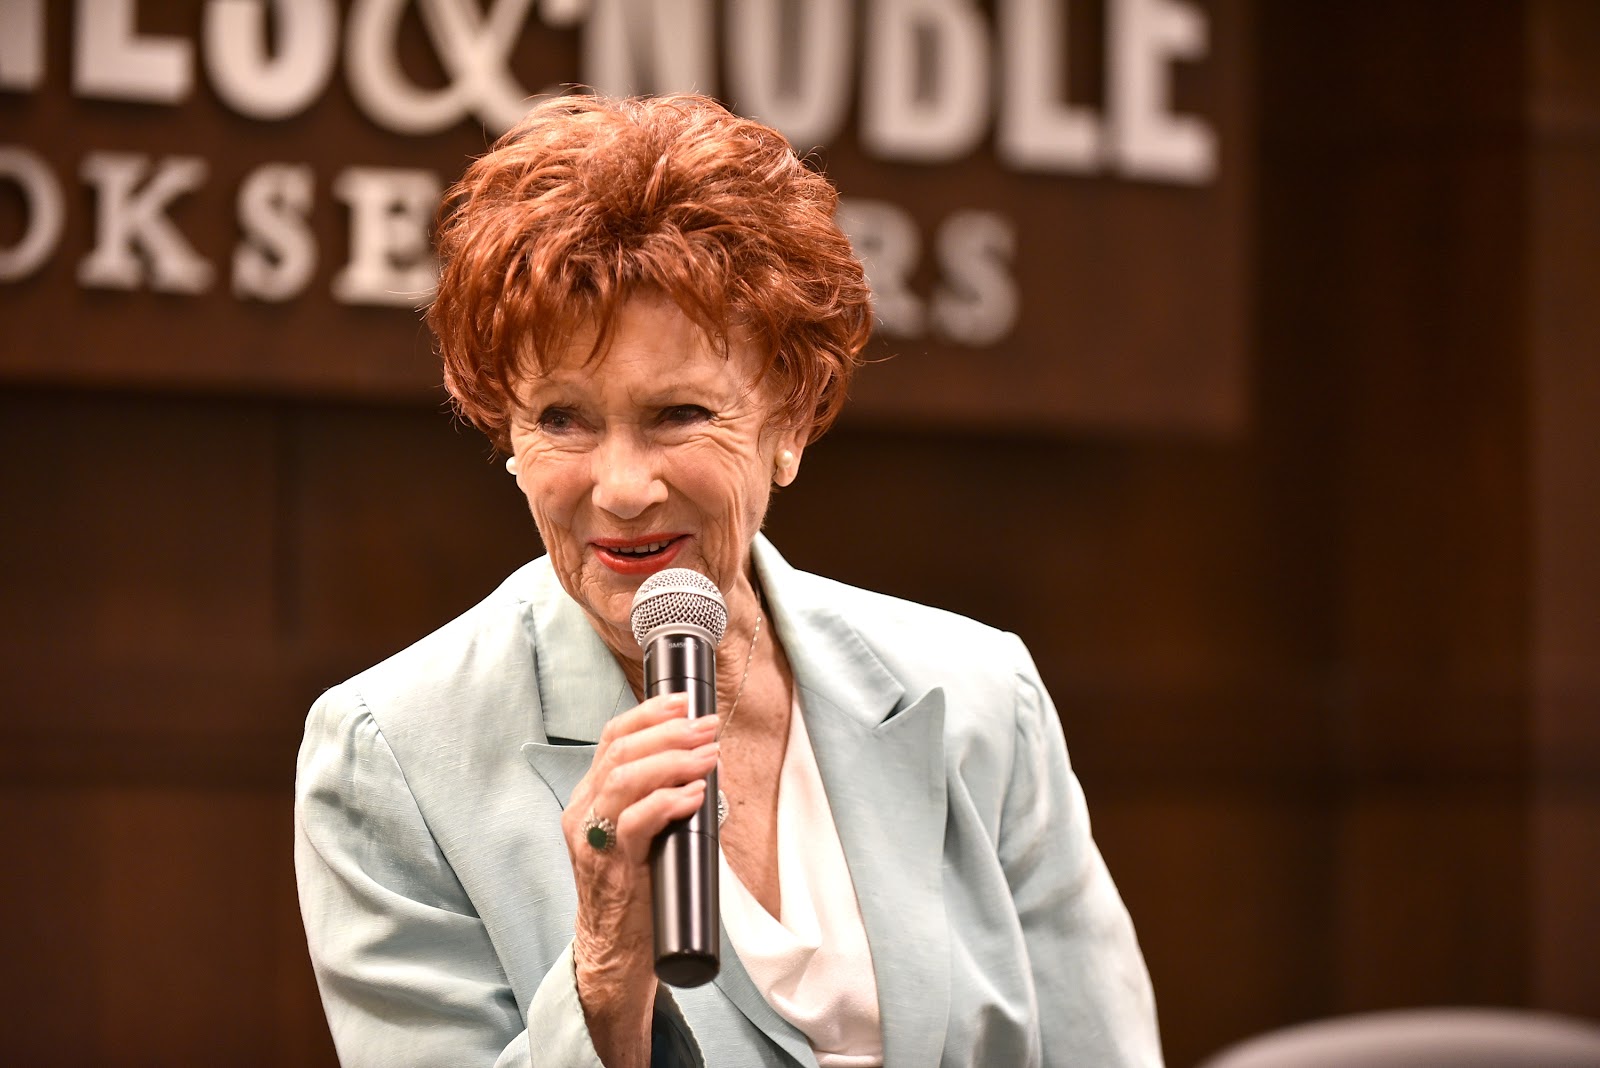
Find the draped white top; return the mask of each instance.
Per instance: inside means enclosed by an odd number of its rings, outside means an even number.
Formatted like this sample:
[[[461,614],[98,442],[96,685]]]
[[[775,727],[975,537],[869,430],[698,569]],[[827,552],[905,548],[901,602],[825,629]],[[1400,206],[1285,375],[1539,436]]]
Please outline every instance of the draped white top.
[[[822,1068],[881,1068],[882,1040],[876,981],[858,902],[797,698],[792,703],[790,731],[780,777],[777,813],[777,847],[782,916],[775,918],[744,887],[723,856],[720,861],[722,918],[730,940],[752,981],[776,1011],[806,1035]]]

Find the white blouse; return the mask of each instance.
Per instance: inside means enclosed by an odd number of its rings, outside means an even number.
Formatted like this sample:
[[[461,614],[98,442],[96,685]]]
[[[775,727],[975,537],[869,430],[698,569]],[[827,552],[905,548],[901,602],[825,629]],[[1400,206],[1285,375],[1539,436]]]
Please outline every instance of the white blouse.
[[[790,731],[780,777],[777,813],[777,848],[782,917],[774,918],[750,893],[721,856],[721,918],[742,964],[771,1007],[806,1035],[822,1068],[880,1068],[883,1062],[881,1028],[875,976],[857,898],[796,696],[792,704]]]

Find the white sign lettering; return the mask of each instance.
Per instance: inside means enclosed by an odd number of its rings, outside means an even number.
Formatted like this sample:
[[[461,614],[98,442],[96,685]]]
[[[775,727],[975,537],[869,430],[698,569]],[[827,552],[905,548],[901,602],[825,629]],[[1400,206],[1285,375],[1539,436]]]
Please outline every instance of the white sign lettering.
[[[262,120],[280,120],[303,112],[325,89],[337,59],[338,15],[334,0],[210,0],[205,9],[203,37],[205,66],[210,82],[224,102],[238,113]],[[268,15],[275,15],[277,55],[269,54]]]
[[[922,301],[912,291],[911,282],[920,258],[921,242],[914,218],[903,208],[890,202],[853,198],[842,198],[835,218],[849,237],[854,251],[861,260],[871,289],[875,316],[879,327],[889,333],[905,337],[920,336],[924,330],[925,313]]]
[[[238,218],[245,235],[234,251],[232,287],[235,296],[273,302],[286,301],[302,293],[310,281],[317,263],[317,244],[308,221],[314,193],[314,171],[308,164],[272,163],[256,168],[241,185],[237,202]]]
[[[984,135],[989,108],[988,31],[982,16],[967,0],[879,0],[868,15],[862,109],[862,143],[869,153],[886,159],[931,162],[951,161],[971,153]]]
[[[582,81],[611,96],[688,90],[716,94],[713,11],[709,0],[592,0],[583,38]]]
[[[80,96],[173,107],[194,97],[196,66],[227,108],[255,120],[280,121],[302,114],[326,96],[339,66],[360,112],[384,130],[408,136],[432,135],[473,120],[495,135],[520,119],[529,98],[511,63],[533,20],[581,34],[577,77],[550,71],[549,82],[575,81],[612,94],[696,90],[715,94],[724,74],[733,105],[781,130],[803,153],[841,139],[854,103],[860,118],[859,145],[868,158],[938,165],[971,156],[992,130],[997,160],[1011,170],[1194,184],[1215,181],[1220,149],[1207,118],[1174,110],[1173,69],[1208,57],[1211,30],[1199,0],[1106,0],[1104,109],[1070,100],[1066,40],[1073,29],[1071,0],[876,0],[864,6],[843,0],[437,0],[203,0],[198,40],[140,31],[137,0],[73,0],[71,87]],[[1014,272],[1019,228],[1004,212],[953,204],[927,232],[906,208],[890,201],[844,199],[838,217],[867,268],[879,325],[886,334],[988,347],[1013,332],[1020,314]],[[170,216],[174,203],[206,185],[209,165],[201,157],[90,151],[80,160],[80,178],[95,196],[94,244],[76,268],[82,286],[200,294],[213,284],[214,264],[192,246]],[[333,194],[348,210],[349,259],[331,280],[332,296],[342,303],[415,307],[430,296],[436,275],[427,237],[444,181],[432,171],[352,166],[335,175]],[[316,175],[309,163],[256,164],[234,191],[239,236],[231,251],[231,292],[240,299],[281,302],[302,296],[317,272]],[[25,225],[0,253],[0,282],[35,274],[62,245],[68,199],[46,161],[28,147],[0,145],[0,181],[20,190]],[[0,0],[0,91],[38,91],[46,82],[47,15],[68,8],[37,0]],[[399,38],[415,17],[446,78],[441,85],[418,85],[399,63]]]
[[[41,83],[45,68],[45,43],[44,0],[0,0],[0,89],[23,90],[35,88]]]
[[[802,152],[836,139],[844,124],[850,99],[852,48],[852,4],[847,0],[747,0],[728,8],[728,68],[731,97],[742,112],[757,118],[781,131]],[[786,16],[795,20],[785,33]]]
[[[1204,16],[1190,4],[1179,0],[1115,0],[1110,15],[1108,70],[1110,74],[1108,92],[1112,139],[1120,171],[1133,177],[1189,183],[1210,182],[1216,171],[1216,140],[1209,126],[1196,117],[1170,114],[1168,67],[1173,60],[1202,58],[1206,53],[1208,32]]]
[[[152,167],[150,158],[140,154],[96,152],[85,157],[81,168],[82,178],[97,188],[96,246],[78,266],[78,282],[87,287],[134,290],[147,280],[153,290],[177,293],[201,293],[209,287],[213,273],[211,265],[194,251],[165,213],[173,201],[205,184],[207,161],[197,157],[168,157],[156,164],[153,176],[139,188]]]
[[[445,130],[473,114],[489,129],[498,132],[510,127],[526,111],[528,93],[507,70],[507,60],[521,33],[531,0],[494,0],[485,16],[474,0],[418,0],[425,26],[452,82],[446,89],[421,90],[409,81],[400,66],[396,50],[399,22],[409,0],[360,0],[351,9],[346,50],[347,75],[352,93],[367,115],[383,127],[402,134],[423,135]]]
[[[179,38],[137,35],[135,24],[136,0],[78,0],[75,21],[75,52],[74,89],[80,96],[173,104],[178,104],[190,96],[193,78],[193,43]]]
[[[1194,0],[1107,0],[1106,115],[1068,101],[1066,42],[1072,7],[1068,0],[999,0],[993,29],[973,0],[876,0],[866,10],[859,72],[862,149],[877,159],[931,163],[950,162],[973,153],[994,121],[997,157],[1014,170],[1085,174],[1108,171],[1141,180],[1201,185],[1214,179],[1219,160],[1215,133],[1203,117],[1172,111],[1171,72],[1174,63],[1203,61],[1209,53],[1209,24]],[[345,28],[344,71],[355,102],[374,123],[393,132],[423,137],[475,118],[493,135],[511,127],[525,111],[530,94],[509,69],[510,59],[530,20],[536,0],[352,0]],[[856,6],[846,0],[731,0],[725,5],[728,75],[735,104],[783,131],[803,151],[838,138],[851,101]],[[324,94],[338,59],[337,0],[207,0],[203,13],[204,67],[212,87],[230,108],[257,119],[280,119],[301,113]],[[611,94],[681,91],[718,92],[716,5],[710,0],[538,0],[538,13],[551,25],[582,28],[579,82]],[[181,38],[138,34],[135,0],[76,0],[73,86],[80,95],[177,105],[193,93],[194,44]],[[0,89],[33,90],[44,79],[44,0],[2,0],[0,9]],[[439,88],[419,88],[404,72],[396,52],[402,19],[414,7],[450,82]]]
[[[944,275],[936,289],[931,309],[933,332],[961,344],[980,348],[996,343],[1012,331],[1020,307],[1011,265],[1016,242],[1014,224],[994,211],[968,210],[952,214],[939,228],[936,238],[937,259]]]
[[[25,228],[19,240],[9,248],[0,248],[0,281],[11,281],[28,277],[44,264],[53,253],[60,238],[65,220],[63,198],[58,184],[44,161],[32,151],[16,146],[0,146],[0,181],[14,182],[21,191],[25,206]]]
[[[345,303],[416,307],[427,302],[436,282],[436,268],[428,242],[429,223],[443,193],[439,177],[431,171],[349,167],[335,178],[333,192],[350,207],[350,260],[331,282],[334,298]]]
[[[997,137],[999,158],[1017,169],[1084,174],[1098,169],[1102,161],[1100,123],[1091,109],[1066,102],[1067,63],[1065,54],[1066,8],[1049,0],[1002,0],[999,18],[1003,50],[1008,58],[1001,71],[1003,100]]]

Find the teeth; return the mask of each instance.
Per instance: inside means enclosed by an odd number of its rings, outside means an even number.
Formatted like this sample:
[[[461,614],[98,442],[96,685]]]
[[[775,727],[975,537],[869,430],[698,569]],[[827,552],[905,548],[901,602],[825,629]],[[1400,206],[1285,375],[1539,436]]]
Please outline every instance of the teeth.
[[[612,552],[628,555],[644,555],[656,552],[665,547],[669,543],[665,541],[660,541],[640,546],[625,548],[614,548]]]

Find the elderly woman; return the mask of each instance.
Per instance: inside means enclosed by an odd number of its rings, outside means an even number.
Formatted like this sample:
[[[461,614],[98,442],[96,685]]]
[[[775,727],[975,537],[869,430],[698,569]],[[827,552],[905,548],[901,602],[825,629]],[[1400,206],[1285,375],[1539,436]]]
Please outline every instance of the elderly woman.
[[[1150,986],[1128,917],[1096,848],[1053,707],[1021,642],[973,621],[795,571],[759,533],[773,488],[796,480],[805,450],[835,419],[871,324],[863,271],[833,220],[836,194],[774,131],[696,96],[618,101],[575,95],[542,103],[468,171],[452,193],[439,238],[442,275],[430,316],[457,406],[503,450],[547,550],[472,610],[402,653],[330,690],[312,708],[299,761],[296,819],[299,890],[312,958],[340,1059],[347,1065],[759,1065],[888,1066],[1159,1065]],[[653,972],[650,849],[655,835],[701,808],[713,767],[728,802],[720,831],[722,967],[714,982],[687,990],[660,986]],[[629,609],[643,579],[667,567],[693,568],[721,589],[730,621],[717,655],[718,716],[689,718],[681,695],[641,699],[645,680]]]

